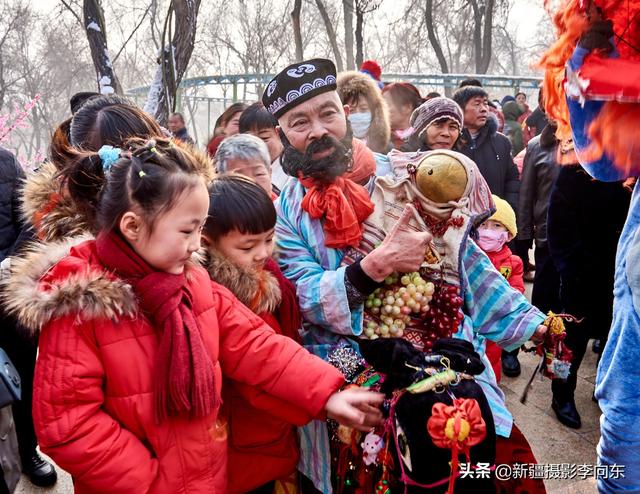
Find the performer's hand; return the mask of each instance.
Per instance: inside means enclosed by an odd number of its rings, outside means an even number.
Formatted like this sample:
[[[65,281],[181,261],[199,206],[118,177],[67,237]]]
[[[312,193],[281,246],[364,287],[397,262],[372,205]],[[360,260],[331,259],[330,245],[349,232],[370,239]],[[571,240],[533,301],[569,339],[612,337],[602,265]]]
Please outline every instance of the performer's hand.
[[[350,387],[339,392],[333,394],[326,403],[325,408],[328,417],[337,421],[341,424],[367,433],[371,428],[382,424],[383,418],[382,413],[379,408],[384,399],[384,395],[366,389],[355,387]]]
[[[614,36],[613,25],[611,20],[604,21],[600,20],[594,22],[584,34],[580,37],[579,44],[581,47],[590,51],[599,50],[609,53],[613,50],[613,46],[611,45],[610,38]]]
[[[416,212],[413,205],[407,204],[398,220],[379,247],[363,258],[361,262],[361,267],[366,274],[375,281],[381,282],[388,276],[395,272],[402,273],[410,273],[418,270],[424,260],[425,253],[433,236],[427,232],[417,232],[409,229],[409,222]]]
[[[533,334],[529,340],[536,344],[534,345],[539,345],[543,343],[544,341],[545,335],[548,331],[548,327],[544,325],[539,325],[536,330]]]

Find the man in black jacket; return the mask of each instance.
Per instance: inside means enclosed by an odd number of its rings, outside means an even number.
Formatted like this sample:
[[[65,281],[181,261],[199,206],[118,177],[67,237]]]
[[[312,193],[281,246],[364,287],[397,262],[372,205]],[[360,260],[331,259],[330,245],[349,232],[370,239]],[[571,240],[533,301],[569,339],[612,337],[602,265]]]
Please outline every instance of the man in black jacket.
[[[13,246],[21,231],[20,212],[20,204],[19,193],[21,182],[24,178],[24,172],[13,155],[5,149],[0,148],[0,261],[9,255],[13,250]]]
[[[560,168],[557,162],[556,155],[558,148],[558,142],[555,136],[556,124],[550,124],[543,131],[541,135],[532,139],[528,145],[524,161],[522,179],[519,197],[519,205],[517,221],[520,239],[524,242],[535,240],[535,261],[536,269],[532,297],[532,303],[545,313],[549,311],[559,312],[561,310],[559,297],[560,281],[559,275],[549,253],[547,237],[547,214],[551,192]]]
[[[519,174],[511,155],[511,144],[508,138],[497,131],[497,125],[494,119],[489,116],[487,101],[488,95],[483,88],[475,86],[466,86],[458,89],[452,97],[464,111],[464,128],[460,137],[458,150],[470,158],[475,162],[490,188],[492,193],[506,200],[516,212],[518,206]]]

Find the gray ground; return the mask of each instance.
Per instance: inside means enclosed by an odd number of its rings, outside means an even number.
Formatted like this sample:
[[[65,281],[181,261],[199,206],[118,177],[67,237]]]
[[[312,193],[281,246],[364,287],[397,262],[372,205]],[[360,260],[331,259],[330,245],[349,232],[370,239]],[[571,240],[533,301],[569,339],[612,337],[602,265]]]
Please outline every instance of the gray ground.
[[[507,404],[514,416],[516,422],[531,444],[538,462],[542,464],[596,464],[596,445],[599,438],[598,422],[600,414],[599,407],[590,399],[594,389],[596,366],[596,357],[589,348],[579,372],[576,402],[582,418],[582,428],[576,431],[565,427],[557,421],[551,407],[550,380],[540,381],[537,377],[529,394],[526,405],[522,405],[519,401],[521,393],[537,362],[537,357],[526,355],[519,356],[523,370],[521,377],[512,379],[504,376],[501,385],[507,399]],[[589,494],[597,492],[594,479],[547,480],[546,484],[549,494]],[[51,489],[42,489],[32,486],[24,476],[16,491],[19,494],[68,494],[73,492],[72,482],[68,474],[59,470],[59,482]],[[528,296],[532,286],[528,285]]]

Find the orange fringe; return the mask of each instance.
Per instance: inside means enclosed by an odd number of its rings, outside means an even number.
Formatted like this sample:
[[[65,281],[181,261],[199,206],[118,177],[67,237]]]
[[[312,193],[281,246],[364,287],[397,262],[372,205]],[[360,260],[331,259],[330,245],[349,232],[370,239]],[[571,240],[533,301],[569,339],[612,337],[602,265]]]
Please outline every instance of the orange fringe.
[[[559,125],[556,135],[560,140],[568,140],[571,136],[568,108],[565,99],[564,84],[566,64],[572,55],[580,37],[587,28],[589,23],[585,14],[580,5],[580,0],[564,0],[558,7],[553,19],[557,34],[557,41],[551,45],[541,58],[539,65],[546,70],[543,83],[544,103],[546,114]],[[550,0],[545,0],[545,8],[551,14],[551,5]]]
[[[640,103],[629,103],[607,102],[603,107],[596,119],[589,126],[588,133],[592,143],[590,147],[579,154],[581,158],[590,162],[598,160],[605,154],[614,162],[615,166],[629,176],[640,173],[640,139],[638,139],[638,126],[640,122]]]
[[[566,104],[564,87],[565,67],[581,36],[589,28],[587,9],[597,7],[602,8],[602,17],[614,21],[614,31],[637,46],[640,35],[640,0],[596,0],[592,2],[581,0],[562,0],[557,6],[553,19],[557,34],[557,39],[541,58],[539,65],[546,70],[543,85],[545,110],[548,116],[558,123],[557,137],[563,142],[571,138],[568,108]],[[640,123],[640,104],[607,102],[598,116],[589,126],[588,133],[593,145],[579,154],[583,161],[596,161],[606,154],[614,163],[616,167],[629,174],[640,173],[640,144],[637,137],[637,128]],[[640,54],[624,42],[618,41],[617,46],[622,58],[640,60]],[[545,9],[552,14],[551,0],[545,0]]]

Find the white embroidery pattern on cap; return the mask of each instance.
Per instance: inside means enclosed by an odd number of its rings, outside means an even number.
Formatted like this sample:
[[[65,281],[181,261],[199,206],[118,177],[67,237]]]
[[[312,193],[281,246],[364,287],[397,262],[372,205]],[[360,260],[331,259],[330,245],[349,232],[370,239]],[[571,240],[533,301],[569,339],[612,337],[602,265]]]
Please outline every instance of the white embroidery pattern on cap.
[[[277,85],[277,81],[275,80],[274,80],[268,85],[267,90],[267,96],[270,97],[272,97],[271,96],[275,90]]]
[[[302,64],[297,67],[288,70],[287,73],[290,77],[299,78],[303,77],[305,73],[307,74],[312,73],[316,71],[316,66],[312,64]]]
[[[311,83],[306,83],[301,86],[299,90],[291,90],[286,95],[286,101],[280,97],[269,105],[268,110],[270,113],[274,114],[284,107],[310,91],[326,86],[337,84],[336,77],[332,75],[329,75],[325,78],[317,78]]]

